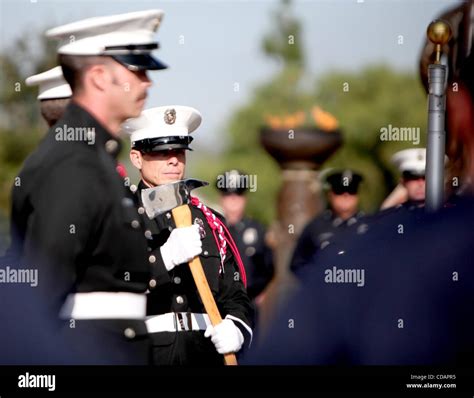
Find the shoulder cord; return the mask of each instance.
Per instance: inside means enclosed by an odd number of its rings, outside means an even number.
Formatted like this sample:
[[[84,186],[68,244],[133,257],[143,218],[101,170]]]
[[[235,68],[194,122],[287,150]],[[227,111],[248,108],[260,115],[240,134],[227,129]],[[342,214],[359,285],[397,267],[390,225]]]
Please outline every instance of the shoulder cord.
[[[247,280],[244,266],[240,254],[234,241],[230,233],[224,223],[196,197],[191,197],[191,204],[200,210],[206,218],[206,220],[211,229],[219,251],[221,259],[221,266],[219,272],[224,273],[224,263],[227,251],[227,245],[229,246],[236,260],[244,286],[247,287]]]
[[[127,171],[125,167],[121,162],[117,162],[116,166],[116,170],[118,174],[119,174],[122,179],[124,179],[128,176]]]

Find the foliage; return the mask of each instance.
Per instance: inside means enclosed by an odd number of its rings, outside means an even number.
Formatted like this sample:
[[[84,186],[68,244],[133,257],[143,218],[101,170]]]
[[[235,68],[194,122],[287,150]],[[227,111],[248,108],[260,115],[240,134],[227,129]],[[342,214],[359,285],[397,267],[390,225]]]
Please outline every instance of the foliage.
[[[413,142],[388,142],[380,140],[380,129],[387,126],[420,128],[421,141],[417,146],[423,146],[426,129],[426,98],[416,76],[409,73],[396,71],[385,65],[373,65],[356,72],[332,71],[316,79],[305,70],[301,48],[301,26],[290,14],[287,1],[274,16],[275,26],[273,33],[263,39],[263,49],[267,55],[280,61],[283,67],[275,77],[257,87],[247,104],[236,110],[228,122],[229,144],[222,155],[210,162],[208,157],[196,165],[195,172],[203,178],[213,181],[220,172],[233,168],[241,169],[247,173],[257,175],[258,187],[256,192],[249,195],[248,214],[268,224],[275,216],[276,199],[280,183],[280,172],[277,164],[264,150],[260,144],[260,129],[265,123],[265,116],[290,114],[299,111],[308,112],[315,104],[337,117],[344,137],[344,145],[324,164],[322,168],[352,168],[362,173],[365,179],[361,189],[361,207],[367,211],[375,211],[397,182],[399,176],[390,162],[391,155],[398,150],[414,146]],[[295,44],[288,44],[287,37],[294,34]]]

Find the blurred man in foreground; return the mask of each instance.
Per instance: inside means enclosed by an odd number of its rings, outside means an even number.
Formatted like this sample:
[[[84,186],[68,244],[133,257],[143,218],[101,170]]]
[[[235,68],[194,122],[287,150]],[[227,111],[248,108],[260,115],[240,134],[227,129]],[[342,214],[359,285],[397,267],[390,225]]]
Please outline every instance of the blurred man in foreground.
[[[159,9],[88,19],[49,30],[46,35],[59,41],[58,54],[63,73],[74,95],[63,115],[49,131],[37,149],[28,157],[15,183],[12,194],[12,249],[15,256],[14,264],[33,270],[37,269],[40,276],[37,289],[43,303],[45,318],[62,317],[61,332],[50,337],[72,341],[70,357],[62,363],[119,364],[143,364],[147,362],[148,349],[144,319],[146,308],[145,292],[152,267],[146,258],[146,243],[138,214],[118,172],[116,159],[120,149],[119,133],[121,123],[126,119],[140,114],[151,83],[145,71],[151,69],[164,69],[164,65],[150,55],[157,46],[152,37],[159,25],[163,14]],[[99,356],[95,351],[102,340]],[[17,350],[25,349],[21,341]]]

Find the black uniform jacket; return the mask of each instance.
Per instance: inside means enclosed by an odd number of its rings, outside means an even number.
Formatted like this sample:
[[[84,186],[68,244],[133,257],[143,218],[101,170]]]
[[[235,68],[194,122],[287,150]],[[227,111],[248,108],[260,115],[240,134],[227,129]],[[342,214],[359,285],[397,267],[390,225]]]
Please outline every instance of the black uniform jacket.
[[[116,170],[116,157],[120,149],[120,143],[89,113],[73,102],[67,108],[64,115],[49,131],[39,146],[27,159],[13,188],[11,222],[13,244],[9,252],[9,256],[15,256],[22,267],[39,268],[38,288],[46,290],[51,309],[57,313],[67,293],[101,291],[145,292],[152,268],[146,257],[146,240],[143,233],[143,226],[134,204],[133,197]]]
[[[150,238],[148,251],[156,267],[154,282],[150,284],[147,314],[152,315],[176,312],[206,313],[188,265],[182,264],[167,272],[159,248],[166,242],[171,232],[175,227],[171,212],[168,212],[148,221],[146,227],[151,233],[147,233]],[[203,213],[195,207],[191,205],[192,222],[196,224],[196,219],[201,220],[205,231],[205,236],[202,241],[203,252],[199,256],[210,287],[221,315],[223,319],[228,315],[235,317],[245,323],[247,327],[243,326],[239,321],[233,323],[241,330],[247,346],[251,340],[251,334],[249,330],[252,326],[253,307],[245,288],[235,259],[228,245],[223,272],[219,272],[221,265],[219,250],[213,236],[212,231]],[[141,195],[141,190],[147,188],[141,181],[137,193],[138,206],[142,206]],[[223,217],[211,209],[223,222]]]
[[[249,296],[253,299],[258,296],[272,279],[274,271],[273,266],[271,249],[265,243],[265,229],[259,222],[245,217],[236,224],[229,227],[231,233],[242,257],[246,272],[247,278],[247,289]]]

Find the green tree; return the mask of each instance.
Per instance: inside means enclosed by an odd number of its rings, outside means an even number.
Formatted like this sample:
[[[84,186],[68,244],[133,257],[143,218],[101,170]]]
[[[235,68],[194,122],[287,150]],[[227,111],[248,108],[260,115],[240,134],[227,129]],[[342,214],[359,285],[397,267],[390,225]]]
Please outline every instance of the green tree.
[[[265,53],[270,57],[282,62],[285,67],[291,66],[295,67],[304,68],[304,54],[300,39],[302,36],[302,27],[299,21],[292,15],[291,8],[291,0],[283,0],[278,10],[274,12],[273,17],[275,24],[274,28],[269,34],[264,37],[262,45]]]
[[[275,217],[274,200],[279,188],[279,167],[269,156],[260,145],[259,130],[265,123],[265,116],[283,113],[289,113],[303,109],[310,103],[310,94],[305,94],[300,83],[304,73],[304,58],[302,42],[302,26],[293,16],[291,12],[291,1],[284,0],[277,11],[273,14],[274,28],[262,41],[262,50],[271,58],[281,65],[281,70],[276,77],[256,89],[248,105],[237,110],[229,122],[229,145],[221,157],[210,163],[207,156],[205,161],[197,164],[195,172],[203,178],[213,182],[219,173],[232,168],[236,168],[257,176],[257,191],[248,195],[249,202],[247,208],[250,215],[268,224]]]
[[[344,136],[344,145],[336,154],[327,161],[324,167],[351,167],[359,170],[366,176],[361,195],[362,205],[366,211],[375,211],[382,201],[397,183],[398,175],[390,160],[391,155],[398,150],[415,146],[413,142],[381,141],[381,129],[390,125],[394,127],[411,127],[420,129],[420,142],[417,146],[425,146],[427,114],[426,109],[426,97],[416,75],[404,72],[397,72],[384,65],[370,66],[356,73],[333,72],[319,79],[315,87],[314,101],[338,117]]]
[[[336,116],[340,123],[345,144],[324,164],[322,168],[353,168],[364,174],[365,180],[361,193],[361,207],[368,212],[376,210],[384,198],[396,184],[398,176],[390,161],[390,157],[394,152],[414,145],[406,142],[385,142],[380,140],[380,129],[389,125],[400,127],[420,127],[421,139],[419,146],[423,146],[426,129],[426,99],[416,76],[412,73],[396,71],[385,65],[373,65],[356,72],[332,71],[316,79],[304,70],[302,47],[301,26],[292,16],[286,0],[274,16],[275,27],[270,35],[263,39],[263,51],[272,58],[280,61],[281,69],[272,79],[256,88],[248,103],[237,110],[228,122],[229,139],[227,147],[221,156],[212,161],[206,160],[198,163],[195,170],[198,176],[214,182],[218,173],[231,168],[239,168],[258,177],[258,187],[256,192],[249,195],[248,214],[268,224],[275,216],[276,197],[280,184],[280,173],[277,163],[261,148],[259,136],[261,127],[265,124],[265,115],[286,114],[308,110],[316,104]],[[294,36],[293,45],[288,42],[288,36]]]

